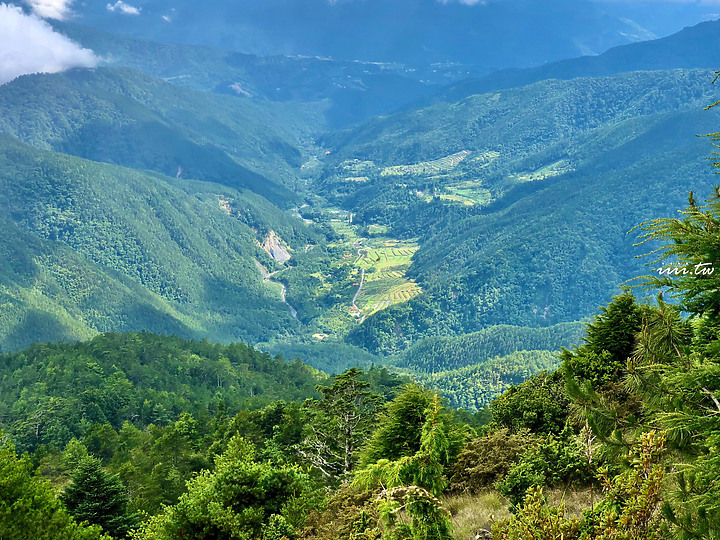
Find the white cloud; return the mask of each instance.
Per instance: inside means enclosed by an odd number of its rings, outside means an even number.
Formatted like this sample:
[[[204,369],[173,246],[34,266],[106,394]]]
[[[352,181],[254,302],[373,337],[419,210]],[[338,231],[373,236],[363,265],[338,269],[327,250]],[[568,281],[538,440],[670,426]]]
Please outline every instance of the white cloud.
[[[126,3],[121,0],[119,0],[114,4],[107,4],[107,9],[112,12],[117,12],[128,15],[139,15],[141,10],[142,9],[133,6]]]
[[[25,14],[20,7],[0,3],[0,84],[3,84],[21,75],[42,72],[52,73],[59,72],[75,67],[94,67],[99,61],[91,50],[82,48],[76,43],[58,33],[46,22],[34,14]]]
[[[27,5],[30,6],[34,13],[43,18],[47,18],[63,20],[69,16],[70,12],[70,8],[73,0],[24,0]]]

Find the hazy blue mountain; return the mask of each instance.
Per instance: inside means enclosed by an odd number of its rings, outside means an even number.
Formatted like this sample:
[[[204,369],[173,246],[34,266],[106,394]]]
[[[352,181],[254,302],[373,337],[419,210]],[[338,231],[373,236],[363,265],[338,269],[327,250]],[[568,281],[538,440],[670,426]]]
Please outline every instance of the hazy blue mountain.
[[[266,57],[229,51],[212,47],[182,44],[168,44],[113,34],[74,23],[55,21],[54,25],[57,30],[99,55],[103,60],[103,65],[129,67],[174,84],[200,90],[232,95],[244,99],[312,103],[318,119],[336,127],[388,112],[412,100],[428,95],[449,82],[486,74],[488,70],[461,66],[411,68],[395,63],[358,62],[299,56],[274,56]],[[310,129],[315,126],[310,124],[303,127]]]
[[[556,62],[533,68],[501,70],[480,78],[472,78],[449,85],[423,102],[427,104],[439,101],[454,102],[474,94],[479,94],[507,88],[519,87],[549,79],[571,79],[579,77],[592,77],[610,75],[628,71],[704,68],[713,69],[719,66],[717,51],[720,47],[720,21],[714,20],[700,23],[663,38],[615,47],[598,56],[585,56]],[[415,103],[413,107],[418,107],[421,103]]]
[[[89,3],[75,8],[80,23],[112,31],[155,40],[219,46],[226,49],[264,55],[297,54],[359,60],[428,64],[449,62],[499,68],[515,66],[529,66],[582,54],[598,54],[616,45],[651,38],[653,34],[632,21],[609,13],[602,4],[584,0],[511,0],[483,2],[471,6],[456,2],[439,2],[435,0],[345,0],[334,2],[323,0],[269,0],[231,3],[213,0],[199,4],[190,1],[146,0],[126,3],[141,10],[134,15],[109,10],[104,3]]]
[[[598,4],[605,11],[619,17],[629,19],[646,28],[659,36],[663,36],[672,34],[687,26],[692,26],[706,20],[715,20],[720,16],[720,12],[715,5],[709,2],[682,1],[646,0],[598,0]]]

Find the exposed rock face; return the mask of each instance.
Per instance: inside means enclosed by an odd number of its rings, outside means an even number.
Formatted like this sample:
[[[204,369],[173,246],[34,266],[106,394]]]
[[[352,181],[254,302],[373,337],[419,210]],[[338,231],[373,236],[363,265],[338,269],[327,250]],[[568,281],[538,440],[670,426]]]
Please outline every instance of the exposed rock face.
[[[272,230],[270,230],[261,247],[277,262],[282,264],[288,261],[291,257],[287,247],[284,244],[279,236]]]

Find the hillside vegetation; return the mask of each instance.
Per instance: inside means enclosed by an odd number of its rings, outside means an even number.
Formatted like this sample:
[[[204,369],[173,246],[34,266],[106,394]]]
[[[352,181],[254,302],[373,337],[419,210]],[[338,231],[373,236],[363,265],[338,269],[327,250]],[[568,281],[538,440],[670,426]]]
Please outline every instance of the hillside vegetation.
[[[419,236],[420,246],[407,273],[422,288],[422,294],[367,318],[347,339],[352,343],[382,354],[400,351],[427,335],[458,335],[496,324],[543,326],[579,320],[609,298],[618,285],[643,273],[641,254],[627,232],[634,226],[683,202],[687,185],[698,191],[710,190],[711,180],[702,164],[709,144],[694,135],[713,131],[714,112],[701,112],[702,104],[714,101],[711,72],[678,70],[669,72],[631,73],[605,78],[542,82],[530,87],[471,97],[453,105],[444,104],[379,119],[336,139],[338,151],[320,186],[328,196],[353,212],[359,225],[380,221],[396,235]],[[470,152],[450,169],[399,175],[380,174],[381,169],[399,164],[432,163],[441,156],[457,155],[460,150]],[[365,183],[347,182],[345,166],[365,167]],[[467,201],[468,189],[486,192],[486,200]],[[454,203],[441,197],[462,191],[465,199]],[[644,172],[652,168],[652,179]]]
[[[49,152],[39,152],[5,135],[0,136],[0,187],[5,195],[1,201],[4,253],[2,272],[3,314],[0,324],[3,347],[14,348],[39,340],[87,337],[98,331],[145,329],[193,337],[206,336],[262,339],[290,330],[295,322],[278,294],[265,286],[253,260],[274,263],[257,242],[273,229],[293,245],[304,245],[319,236],[257,195],[222,186],[162,177]],[[232,201],[232,213],[221,208],[221,199]]]
[[[307,121],[302,108],[289,109],[181,88],[125,68],[99,68],[94,70],[76,70],[61,74],[24,76],[0,87],[0,129],[40,149],[50,149],[88,159],[140,169],[152,170],[165,175],[214,182],[238,189],[245,188],[264,196],[282,207],[298,198],[286,185],[294,186],[294,170],[302,165],[303,157],[298,145],[296,125]]]

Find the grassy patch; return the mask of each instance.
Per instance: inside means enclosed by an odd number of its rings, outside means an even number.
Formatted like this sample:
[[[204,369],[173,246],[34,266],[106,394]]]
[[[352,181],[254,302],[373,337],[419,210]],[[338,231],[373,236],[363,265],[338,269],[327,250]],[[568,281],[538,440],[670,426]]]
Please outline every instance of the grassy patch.
[[[510,517],[509,506],[509,501],[496,491],[491,490],[475,495],[468,494],[446,497],[441,501],[451,514],[453,523],[453,536],[455,540],[474,540],[478,531],[482,529],[490,530],[494,521],[499,521]],[[577,491],[554,489],[545,491],[549,504],[556,505],[565,504],[566,516],[580,516],[584,509],[591,508],[590,490],[584,490]],[[598,497],[596,493],[595,502],[597,503]]]
[[[444,498],[443,504],[451,514],[453,523],[453,537],[457,540],[475,540],[476,534],[481,529],[491,530],[493,520],[498,521],[510,517],[509,502],[501,495],[493,490],[475,495],[466,494]]]

